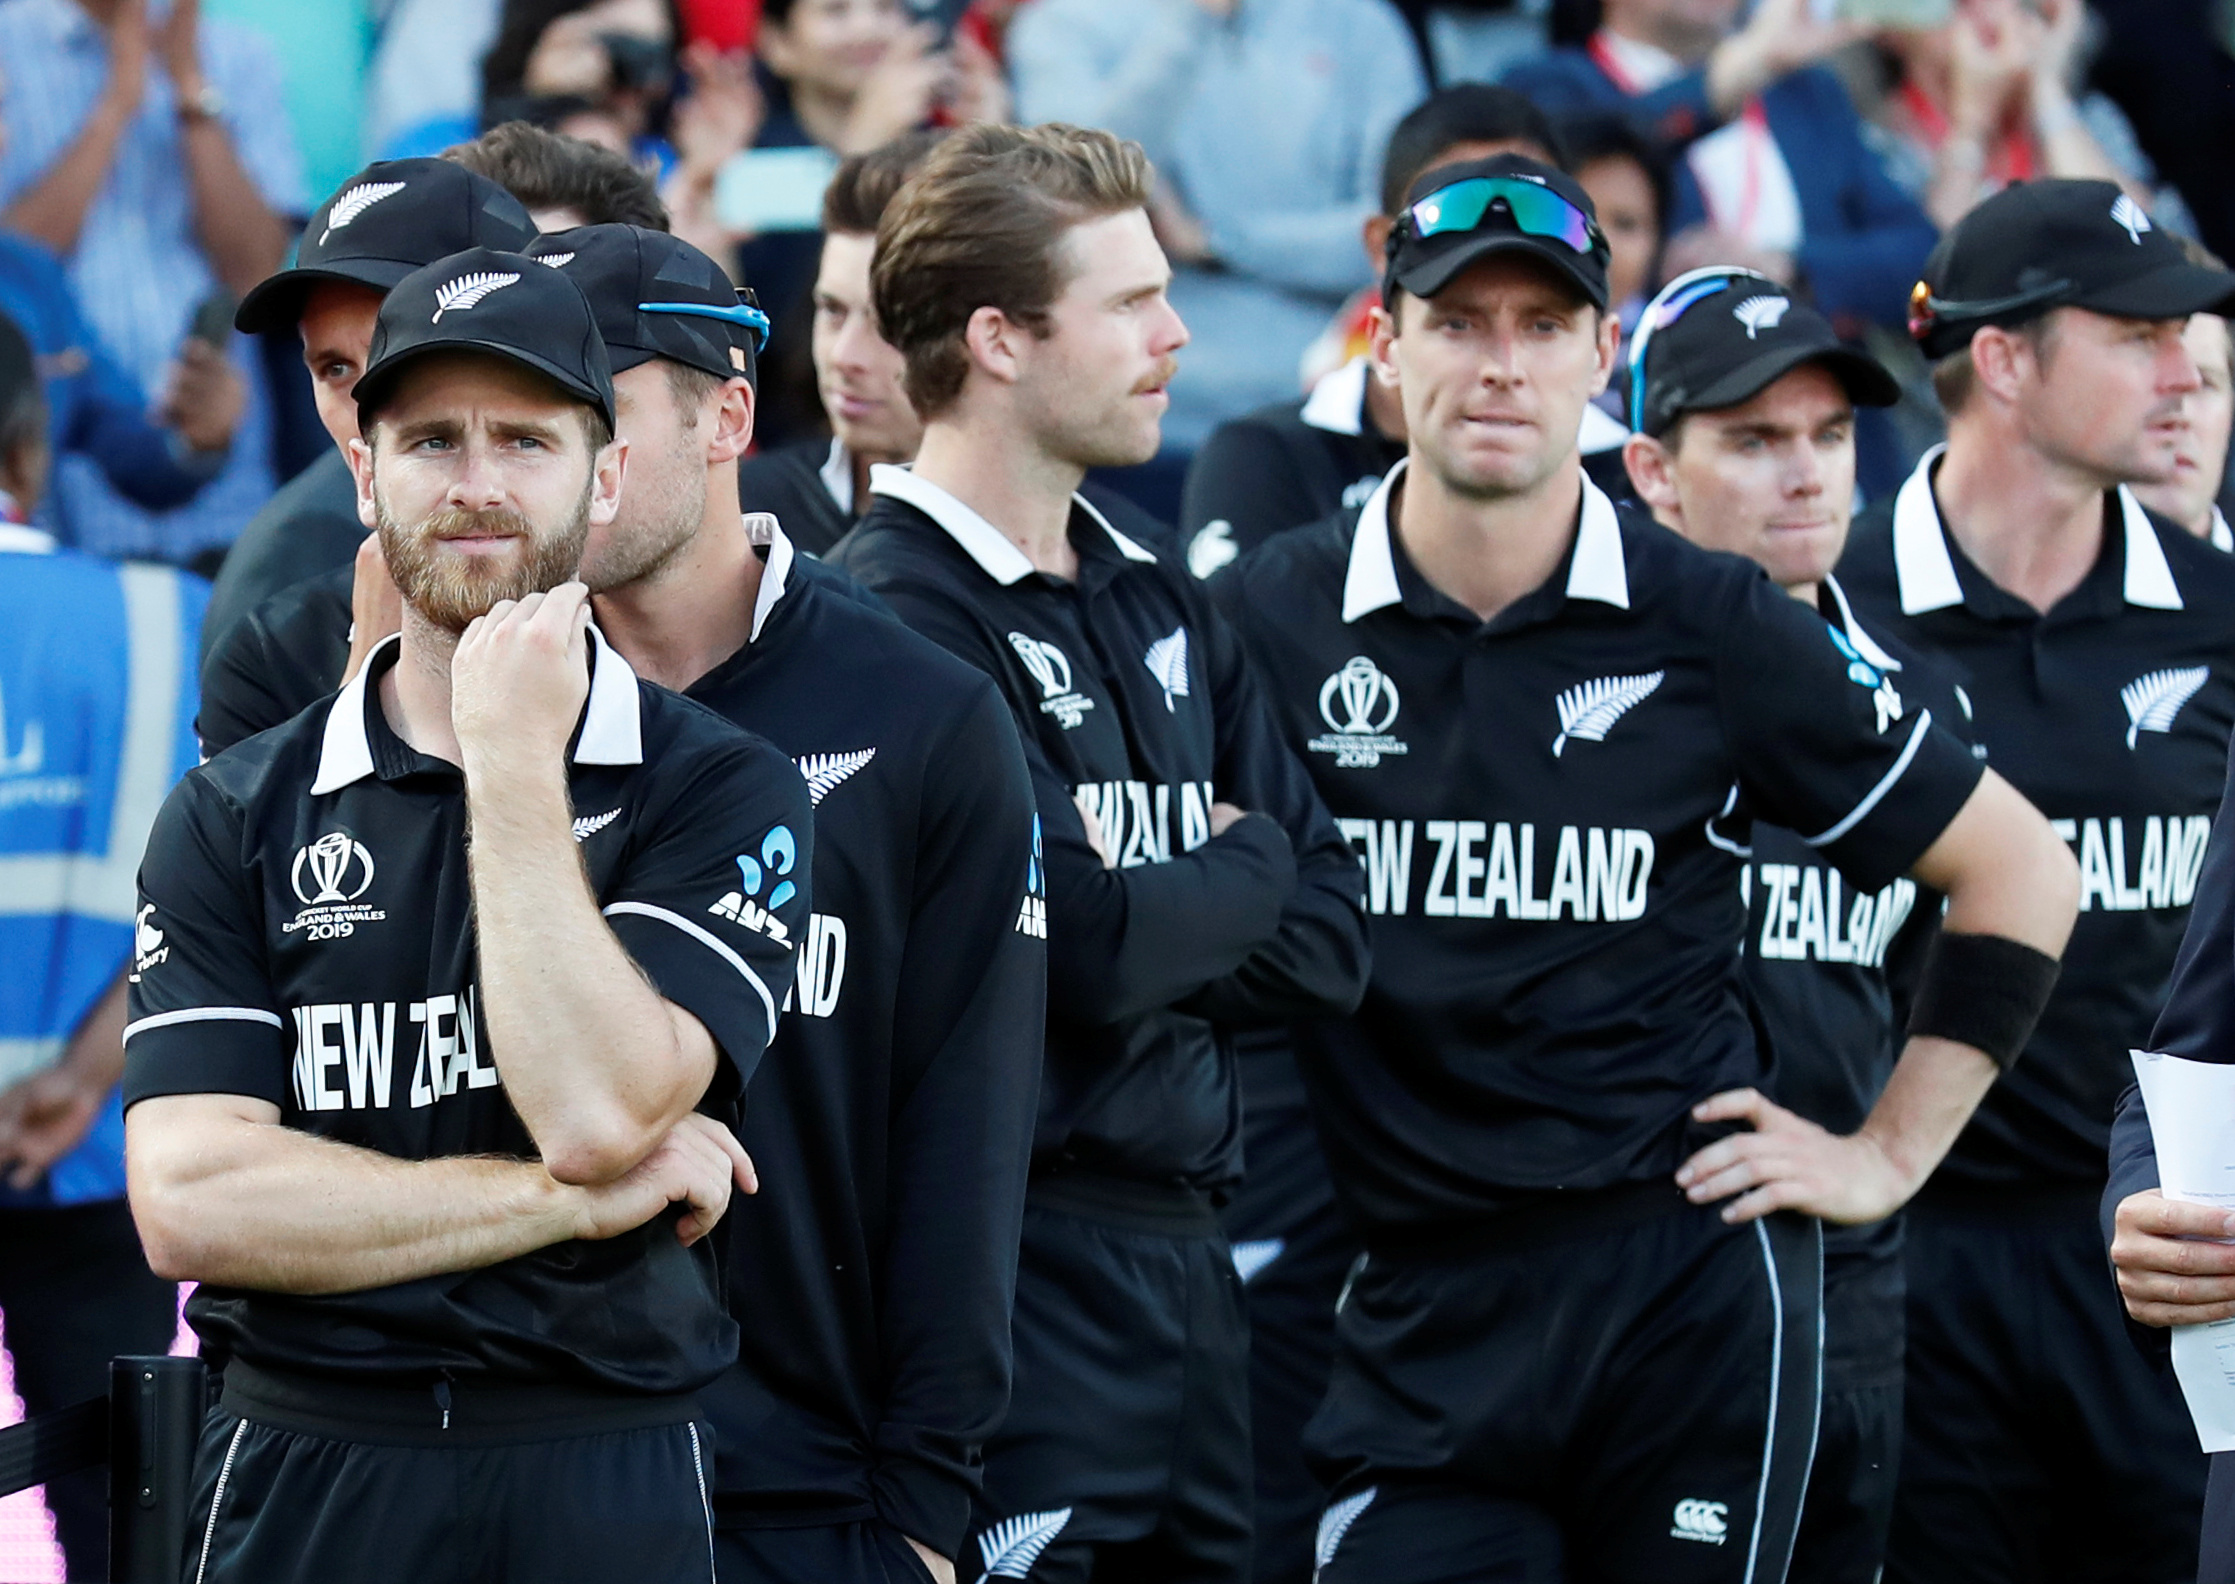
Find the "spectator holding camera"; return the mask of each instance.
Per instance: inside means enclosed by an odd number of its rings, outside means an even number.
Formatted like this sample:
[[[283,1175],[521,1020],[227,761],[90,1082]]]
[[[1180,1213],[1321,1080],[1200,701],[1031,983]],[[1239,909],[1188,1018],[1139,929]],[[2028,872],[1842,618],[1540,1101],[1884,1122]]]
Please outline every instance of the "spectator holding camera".
[[[282,107],[277,64],[268,44],[247,30],[199,18],[199,0],[17,0],[0,8],[0,57],[8,66],[11,89],[0,110],[8,144],[0,156],[0,226],[30,237],[63,261],[98,343],[148,390],[162,389],[199,306],[219,291],[239,295],[279,264],[288,242],[285,217],[305,208],[300,160]],[[221,549],[271,489],[270,414],[258,380],[250,376],[246,409],[221,473],[187,507],[155,515],[123,498],[88,459],[65,455],[52,488],[80,546],[100,554],[149,556],[181,562]],[[246,374],[244,342],[227,347]]]

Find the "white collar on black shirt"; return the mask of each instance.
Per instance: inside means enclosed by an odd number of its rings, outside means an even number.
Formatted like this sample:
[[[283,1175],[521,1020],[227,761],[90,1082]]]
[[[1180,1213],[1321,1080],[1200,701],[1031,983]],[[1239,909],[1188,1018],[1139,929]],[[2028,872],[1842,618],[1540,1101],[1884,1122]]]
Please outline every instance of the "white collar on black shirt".
[[[1314,385],[1301,410],[1300,417],[1305,424],[1325,432],[1353,436],[1363,434],[1366,385],[1369,374],[1369,360],[1361,354],[1320,378]]]
[[[643,762],[639,697],[636,674],[593,624],[588,630],[594,654],[592,676],[581,729],[571,758],[576,764],[635,765]],[[367,712],[379,704],[369,693],[368,681],[381,669],[374,662],[388,646],[400,643],[400,635],[391,635],[374,648],[354,678],[339,692],[327,716],[317,774],[310,789],[313,796],[328,794],[374,773]]]
[[[2225,552],[2235,552],[2235,531],[2231,531],[2228,521],[2219,507],[2215,504],[2207,537],[2208,542],[2215,548]]]
[[[818,475],[826,492],[842,513],[851,516],[854,504],[854,478],[851,457],[840,440],[833,437],[825,460],[818,470]]]
[[[973,558],[988,575],[1004,586],[1014,584],[1035,570],[1031,560],[1001,532],[971,508],[940,487],[919,478],[906,468],[878,463],[870,471],[870,492],[900,500],[929,516]],[[1085,497],[1074,494],[1071,503],[1098,523],[1126,560],[1153,564],[1158,557],[1115,529]]]
[[[755,603],[749,642],[758,640],[770,615],[786,591],[796,557],[795,548],[772,513],[756,512],[744,514],[743,523],[750,544],[757,548],[765,546],[767,551]]]
[[[1378,609],[1402,602],[1392,550],[1389,505],[1393,490],[1409,466],[1409,459],[1398,462],[1382,480],[1362,510],[1354,535],[1344,587],[1342,618],[1348,624]],[[1582,479],[1582,507],[1565,591],[1568,598],[1588,599],[1625,609],[1629,606],[1626,559],[1613,503],[1587,476]]]
[[[1907,616],[1963,604],[1963,594],[1931,487],[1931,471],[1946,447],[1937,446],[1929,450],[1897,493],[1893,517],[1893,547],[1901,610]],[[2117,487],[2124,532],[2124,599],[2128,605],[2176,611],[2185,607],[2154,525],[2135,495],[2123,484]]]

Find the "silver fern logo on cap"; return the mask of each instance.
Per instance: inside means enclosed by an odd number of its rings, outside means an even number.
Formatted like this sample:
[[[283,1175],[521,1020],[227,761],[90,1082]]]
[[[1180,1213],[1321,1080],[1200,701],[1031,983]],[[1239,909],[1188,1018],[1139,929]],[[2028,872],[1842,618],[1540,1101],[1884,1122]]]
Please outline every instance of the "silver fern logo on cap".
[[[319,240],[322,247],[336,230],[346,228],[368,208],[404,189],[406,182],[394,181],[361,184],[346,191],[337,198],[329,209],[327,222]]]
[[[429,323],[438,323],[445,312],[470,310],[492,293],[517,283],[522,277],[516,272],[477,272],[462,276],[438,288],[435,295],[438,306]]]
[[[2110,218],[2125,230],[2134,244],[2139,246],[2142,234],[2154,229],[2149,216],[2132,197],[2122,192],[2115,200],[2110,211]]]
[[[1749,298],[1736,305],[1733,310],[1734,316],[1746,329],[1749,340],[1756,339],[1760,330],[1776,328],[1790,308],[1790,298],[1764,295]]]

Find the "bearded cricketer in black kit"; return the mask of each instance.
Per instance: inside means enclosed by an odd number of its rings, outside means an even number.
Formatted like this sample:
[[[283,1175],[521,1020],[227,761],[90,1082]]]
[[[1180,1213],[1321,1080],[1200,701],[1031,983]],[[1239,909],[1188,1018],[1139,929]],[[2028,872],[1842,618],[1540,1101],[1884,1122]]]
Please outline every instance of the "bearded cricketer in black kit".
[[[188,1315],[224,1368],[224,1396],[204,1424],[188,1568],[197,1580],[706,1579],[712,1567],[707,1436],[691,1396],[736,1355],[710,1231],[753,1171],[733,1132],[737,1096],[775,1030],[808,914],[809,798],[788,758],[707,711],[642,683],[589,625],[586,589],[569,580],[588,532],[614,517],[626,467],[606,354],[588,303],[566,277],[520,255],[479,249],[407,276],[384,303],[358,398],[365,437],[350,448],[360,505],[405,596],[405,626],[337,697],[203,765],[166,802],[142,870],[141,951],[127,1038],[128,1165],[133,1211],[157,1271],[199,1284]],[[745,854],[794,853],[799,883],[752,909],[708,909],[737,888]]]

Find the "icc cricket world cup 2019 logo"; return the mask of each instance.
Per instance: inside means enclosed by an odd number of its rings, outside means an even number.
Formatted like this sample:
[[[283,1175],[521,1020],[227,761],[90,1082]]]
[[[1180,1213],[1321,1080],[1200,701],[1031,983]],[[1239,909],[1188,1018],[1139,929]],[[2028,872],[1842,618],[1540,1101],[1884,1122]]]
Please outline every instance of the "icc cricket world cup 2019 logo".
[[[366,893],[374,878],[374,863],[368,850],[345,833],[333,831],[297,852],[290,880],[299,899],[307,906],[349,903]],[[316,890],[306,889],[306,871]]]
[[[1307,743],[1308,751],[1334,754],[1338,768],[1374,768],[1386,756],[1406,754],[1409,746],[1388,734],[1401,708],[1397,684],[1368,656],[1354,656],[1324,680],[1317,698],[1318,713],[1331,730]]]

